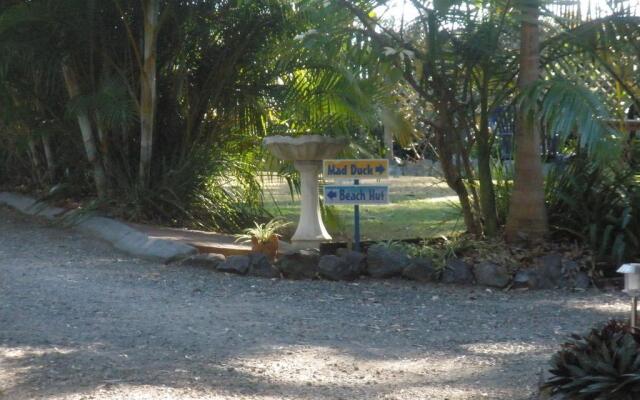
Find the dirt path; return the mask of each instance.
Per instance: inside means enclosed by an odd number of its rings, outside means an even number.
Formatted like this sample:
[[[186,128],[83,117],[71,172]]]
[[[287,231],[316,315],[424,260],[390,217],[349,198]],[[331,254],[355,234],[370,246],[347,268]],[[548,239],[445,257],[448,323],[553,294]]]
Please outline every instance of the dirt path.
[[[528,399],[553,349],[572,331],[583,331],[597,321],[624,315],[627,300],[618,294],[553,292],[507,293],[433,285],[415,285],[404,281],[344,283],[275,281],[222,275],[205,270],[155,264],[121,255],[102,242],[0,209],[0,399],[304,399]]]

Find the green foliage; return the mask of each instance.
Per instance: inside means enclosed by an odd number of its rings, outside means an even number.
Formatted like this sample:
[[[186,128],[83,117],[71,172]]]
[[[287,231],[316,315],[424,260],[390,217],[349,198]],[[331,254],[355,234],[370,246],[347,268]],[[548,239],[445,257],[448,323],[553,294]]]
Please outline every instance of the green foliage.
[[[470,249],[473,245],[468,237],[460,235],[451,237],[442,236],[438,238],[437,243],[432,243],[424,242],[418,245],[402,244],[404,251],[412,257],[425,258],[430,259],[433,263],[434,268],[438,271],[443,271],[449,259],[458,257],[464,252]]]
[[[236,241],[245,242],[250,242],[254,239],[261,243],[266,243],[274,236],[280,237],[279,232],[284,228],[291,224],[290,223],[281,219],[276,218],[261,224],[256,222],[254,227],[245,229],[242,234],[236,235],[237,239]]]
[[[9,0],[0,5],[0,182],[45,193],[50,187],[61,184],[69,196],[92,198],[93,171],[78,131],[78,115],[86,115],[97,145],[97,163],[106,170],[109,199],[103,205],[108,211],[130,218],[210,229],[238,230],[270,216],[263,208],[258,174],[262,168],[286,175],[292,193],[297,190],[297,177],[289,165],[272,163],[260,150],[261,139],[268,134],[302,135],[306,133],[349,136],[354,143],[349,151],[356,156],[381,156],[381,127],[383,124],[402,144],[414,139],[416,129],[431,136],[437,155],[457,161],[447,179],[451,185],[465,181],[456,188],[471,222],[493,213],[493,205],[485,212],[482,200],[492,192],[478,193],[476,172],[467,166],[470,155],[482,144],[493,140],[487,128],[488,115],[499,106],[513,101],[518,56],[513,44],[517,40],[519,19],[513,16],[513,2],[412,2],[420,8],[420,17],[399,29],[378,18],[372,10],[382,3],[376,0],[202,0],[196,2],[159,1],[161,13],[157,48],[157,104],[149,188],[141,189],[137,172],[140,154],[139,102],[143,13],[140,1]],[[590,154],[614,159],[619,154],[613,139],[618,134],[602,121],[615,111],[613,103],[637,99],[638,20],[627,16],[564,27],[560,21],[553,24],[562,33],[544,39],[546,78],[551,78],[531,90],[528,99],[533,115],[542,118],[548,132],[571,137],[575,133]],[[614,222],[595,222],[588,218],[578,218],[579,223],[562,223],[569,230],[582,230],[585,219],[596,225],[592,232],[579,232],[586,240],[603,241],[604,253],[619,257],[637,246],[630,232],[635,228],[635,205],[625,215],[622,196],[606,196],[603,204],[615,197]],[[492,171],[495,182],[496,206],[500,223],[506,218],[511,178],[498,163]],[[70,99],[61,73],[62,62],[75,69],[81,94]],[[571,206],[559,201],[549,202],[562,213]],[[326,217],[337,215],[333,208],[322,208]],[[479,177],[491,187],[491,173]],[[605,83],[612,78],[616,83],[615,91]]]
[[[78,96],[70,100],[67,105],[67,111],[69,116],[74,117],[82,113],[88,114],[95,109],[98,122],[103,129],[117,129],[132,123],[136,121],[135,106],[126,86],[121,80],[114,76],[108,76],[102,77],[95,92],[91,94]]]
[[[415,246],[401,241],[393,240],[388,240],[378,244],[387,249],[404,253],[409,254],[415,254],[414,250]]]
[[[494,188],[496,207],[498,224],[503,225],[506,221],[509,209],[510,197],[513,184],[513,169],[507,164],[497,158],[494,158],[491,166],[492,176],[494,180]]]
[[[44,190],[58,183],[83,188],[72,192],[90,202],[92,173],[78,129],[77,116],[87,115],[96,141],[97,158],[106,171],[109,196],[102,206],[105,211],[125,218],[219,230],[238,230],[269,216],[262,206],[262,192],[256,175],[262,160],[259,144],[270,122],[269,115],[277,102],[272,85],[283,69],[276,68],[277,46],[297,28],[287,15],[292,11],[290,4],[276,0],[176,2],[161,0],[162,22],[158,38],[157,71],[158,104],[156,112],[151,181],[147,189],[140,188],[137,172],[140,150],[139,121],[140,53],[142,10],[137,2],[67,0],[63,1],[37,0],[30,2],[10,2],[0,6],[0,105],[6,115],[0,130],[0,180],[10,184],[29,182],[30,188]],[[81,94],[70,99],[61,72],[62,61],[75,67]],[[41,138],[50,138],[53,173],[46,182],[41,179],[45,156]]]
[[[637,2],[632,0],[622,0],[608,3],[612,9],[610,15],[601,15],[586,21],[575,20],[577,13],[571,13],[564,17],[559,15],[555,16],[557,34],[551,36],[542,43],[543,51],[543,63],[552,75],[569,77],[586,82],[588,87],[606,98],[606,103],[609,108],[616,111],[616,115],[623,116],[624,107],[634,103],[640,105],[640,81],[635,69],[640,59],[640,49],[637,44],[640,33],[640,16]],[[604,6],[601,10],[608,10]]]
[[[255,173],[255,166],[252,160],[227,152],[223,153],[224,159],[209,151],[203,151],[192,156],[191,160],[179,169],[170,171],[155,182],[151,189],[143,189],[132,181],[125,181],[122,189],[113,195],[113,204],[111,212],[117,213],[126,219],[142,220],[201,229],[228,232],[235,232],[254,223],[268,218],[269,214],[263,207],[261,186]]]
[[[634,173],[621,162],[608,166],[602,166],[583,156],[577,156],[565,165],[560,165],[553,169],[547,177],[546,196],[550,222],[556,234],[573,236],[578,238],[591,247],[597,260],[612,265],[617,265],[640,254],[640,244],[638,234],[640,230],[640,188],[635,179]]]
[[[314,133],[335,136],[351,136],[357,144],[365,143],[370,132],[383,124],[389,128],[400,142],[406,143],[415,137],[415,130],[404,110],[398,106],[400,99],[396,92],[397,80],[390,79],[390,63],[372,48],[370,39],[363,33],[353,29],[353,17],[348,13],[332,13],[330,4],[325,7],[313,0],[300,2],[295,19],[303,30],[282,44],[289,49],[280,55],[277,64],[289,72],[281,76],[280,96],[281,102],[278,115],[273,121],[272,132],[293,135]]]
[[[542,386],[551,390],[551,394],[560,399],[591,400],[632,400],[640,397],[640,334],[624,323],[617,321],[611,321],[601,328],[594,328],[585,336],[573,335],[570,341],[562,345],[561,350],[553,356],[551,363],[552,367],[551,371],[552,377]]]
[[[435,269],[438,271],[443,271],[446,266],[446,261],[456,253],[447,247],[443,248],[434,246],[426,245],[412,246],[412,247],[409,253],[414,257],[422,258],[426,258],[431,260]]]
[[[570,137],[577,134],[579,146],[587,150],[592,158],[598,158],[602,163],[619,158],[621,147],[617,145],[620,141],[621,133],[612,127],[607,121],[610,117],[610,113],[602,96],[592,90],[582,83],[579,77],[569,80],[564,77],[541,81],[522,94],[519,100],[522,110],[532,118],[541,120],[546,131],[552,133],[559,133],[561,141],[565,141]]]

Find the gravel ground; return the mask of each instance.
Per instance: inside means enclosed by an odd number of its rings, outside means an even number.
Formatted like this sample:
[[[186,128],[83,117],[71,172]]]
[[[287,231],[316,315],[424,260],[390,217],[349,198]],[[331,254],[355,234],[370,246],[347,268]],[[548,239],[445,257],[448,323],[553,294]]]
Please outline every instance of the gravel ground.
[[[532,292],[503,292],[467,287],[417,285],[404,281],[361,281],[357,283],[299,282],[228,276],[203,269],[169,266],[138,260],[116,252],[109,245],[71,231],[0,208],[0,399],[450,399],[529,399],[553,350],[572,331],[583,331],[597,322],[625,315],[627,300],[617,293],[544,291]]]

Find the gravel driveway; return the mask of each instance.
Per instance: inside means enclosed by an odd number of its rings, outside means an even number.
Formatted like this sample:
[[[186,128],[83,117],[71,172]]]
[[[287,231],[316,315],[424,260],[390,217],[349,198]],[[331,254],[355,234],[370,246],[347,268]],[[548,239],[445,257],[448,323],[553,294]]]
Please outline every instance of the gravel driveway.
[[[361,281],[357,283],[300,282],[228,276],[206,270],[146,262],[118,253],[107,244],[0,207],[0,398],[5,399],[371,399],[529,399],[553,349],[572,331],[583,331],[596,322],[625,315],[628,300],[617,293],[541,291],[535,292],[505,292],[466,287],[414,284],[404,281]]]

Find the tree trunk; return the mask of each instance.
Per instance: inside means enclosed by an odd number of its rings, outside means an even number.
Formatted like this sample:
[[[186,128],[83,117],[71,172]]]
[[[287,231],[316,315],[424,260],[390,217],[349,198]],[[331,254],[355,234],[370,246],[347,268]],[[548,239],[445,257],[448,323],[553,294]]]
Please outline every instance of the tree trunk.
[[[448,139],[453,131],[452,125],[446,121],[443,115],[447,115],[441,111],[435,123],[436,127],[436,144],[439,151],[439,160],[441,164],[444,177],[449,187],[456,192],[459,199],[464,221],[468,232],[475,235],[481,235],[481,229],[473,212],[473,207],[470,200],[468,191],[465,185],[461,175],[454,164],[452,158],[453,153],[450,148],[451,143]]]
[[[104,129],[102,119],[100,113],[96,111],[96,130],[98,141],[98,147],[101,158],[102,163],[105,173],[108,178],[113,178],[113,170],[111,153],[109,145],[109,141],[106,133]],[[107,188],[112,190],[112,185]],[[110,191],[109,195],[112,193]]]
[[[544,198],[544,180],[540,150],[541,139],[538,123],[535,119],[519,111],[517,116],[515,138],[515,167],[514,188],[511,196],[509,213],[506,226],[506,235],[508,240],[527,239],[538,239],[544,236],[548,229]],[[539,79],[539,28],[538,24],[539,8],[539,0],[524,0],[521,6],[522,21],[521,28],[520,69],[519,84],[520,90],[524,90]]]
[[[37,183],[40,184],[42,183],[40,167],[40,161],[39,152],[36,144],[32,136],[28,139],[28,143],[29,151],[28,151],[32,164],[33,176]]]
[[[42,138],[43,147],[46,161],[48,174],[48,178],[50,182],[55,182],[56,176],[56,169],[55,160],[51,146],[50,139],[48,135],[44,135]]]
[[[106,175],[98,153],[94,136],[90,120],[86,112],[81,112],[77,117],[83,140],[85,150],[88,160],[93,167],[94,177],[98,198],[102,199],[106,198],[107,190],[107,184]],[[76,72],[73,68],[63,63],[62,69],[68,93],[70,98],[74,98],[81,93]]]
[[[481,96],[480,127],[477,138],[478,160],[478,176],[480,187],[480,203],[484,224],[484,232],[487,237],[494,237],[498,231],[497,215],[494,189],[490,165],[491,155],[491,148],[488,116],[489,112],[488,107],[488,81],[487,74],[483,72],[483,79],[480,96]]]
[[[393,133],[390,128],[385,125],[384,127],[383,125],[384,135],[384,142],[386,158],[387,158],[389,162],[389,166],[395,165],[394,164],[395,159],[394,161],[393,142]]]
[[[149,187],[153,142],[153,137],[156,103],[156,58],[157,48],[156,44],[158,28],[159,0],[142,0],[144,19],[144,57],[140,80],[141,84],[140,107],[140,122],[141,132],[140,151],[139,180],[142,187]]]

